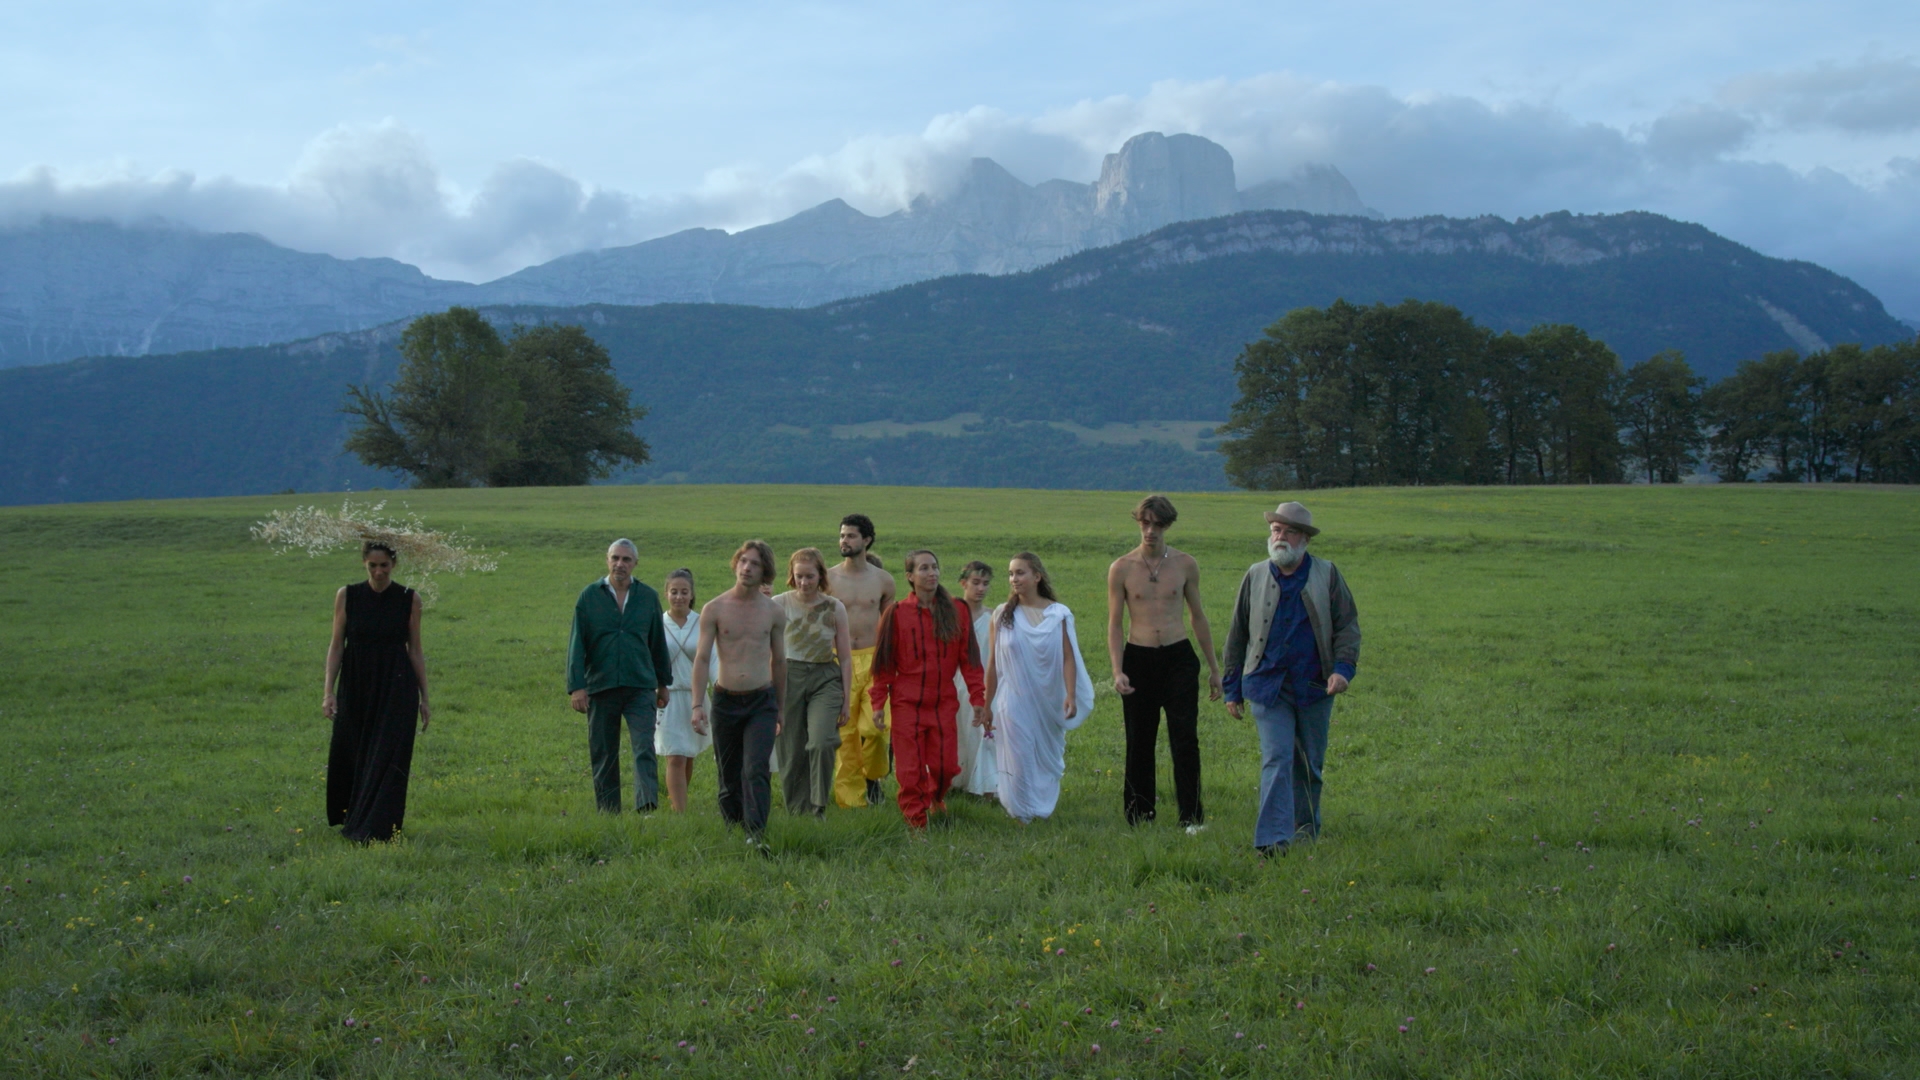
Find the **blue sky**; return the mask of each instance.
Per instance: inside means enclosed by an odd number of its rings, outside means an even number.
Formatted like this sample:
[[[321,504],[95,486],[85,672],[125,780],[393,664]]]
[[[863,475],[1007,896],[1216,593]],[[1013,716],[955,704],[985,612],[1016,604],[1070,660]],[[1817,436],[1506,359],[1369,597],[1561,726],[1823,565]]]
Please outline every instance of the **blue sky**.
[[[992,156],[1027,181],[1094,178],[1101,155],[1142,129],[1208,135],[1233,151],[1243,186],[1315,161],[1339,166],[1369,203],[1392,215],[1652,210],[1703,223],[1769,254],[1814,259],[1863,281],[1900,314],[1920,313],[1920,23],[1906,3],[1484,3],[1472,7],[1403,3],[798,4],[748,5],[338,3],[96,4],[14,0],[0,14],[0,221],[53,212],[134,219],[159,215],[207,228],[251,230],[299,249],[403,258],[439,275],[481,280],[579,248],[631,242],[696,224],[743,228],[836,196],[880,214],[946,182],[969,155]]]

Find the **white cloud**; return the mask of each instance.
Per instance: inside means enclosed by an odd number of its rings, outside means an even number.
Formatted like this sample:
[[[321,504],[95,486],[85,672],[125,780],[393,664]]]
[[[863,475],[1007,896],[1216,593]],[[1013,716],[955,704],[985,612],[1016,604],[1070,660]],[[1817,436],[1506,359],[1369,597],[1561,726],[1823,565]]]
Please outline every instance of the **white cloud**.
[[[1920,169],[1909,156],[1889,155],[1873,179],[1755,159],[1758,133],[1788,129],[1870,142],[1920,125],[1920,68],[1909,61],[1873,60],[1751,76],[1728,82],[1710,103],[1681,102],[1639,128],[1590,122],[1538,101],[1492,101],[1456,94],[1399,95],[1384,88],[1274,73],[1247,79],[1157,83],[1140,95],[1088,99],[1028,117],[983,107],[935,116],[916,134],[861,136],[771,173],[746,167],[713,168],[693,190],[644,197],[592,186],[549,164],[519,158],[497,166],[475,191],[458,191],[442,177],[424,137],[395,122],[326,131],[309,144],[282,185],[251,184],[174,172],[73,180],[41,167],[0,184],[0,221],[44,213],[127,219],[162,217],[209,229],[252,231],[291,247],[345,256],[392,255],[442,276],[483,280],[572,251],[631,243],[691,226],[747,228],[839,196],[867,213],[890,213],[920,193],[945,191],[974,155],[993,158],[1026,181],[1095,178],[1102,157],[1140,131],[1189,132],[1217,140],[1234,154],[1242,187],[1285,174],[1305,163],[1332,163],[1348,175],[1366,201],[1391,215],[1529,215],[1563,209],[1586,212],[1646,209],[1700,222],[1769,254],[1811,259],[1859,279],[1902,314],[1920,314],[1920,273],[1906,253],[1920,247]]]
[[[1825,63],[1799,71],[1751,74],[1730,80],[1720,91],[1720,99],[1730,106],[1752,112],[1782,126],[1794,128],[1828,128],[1861,133],[1904,133],[1920,129],[1920,65],[1909,59],[1868,58],[1849,64]]]

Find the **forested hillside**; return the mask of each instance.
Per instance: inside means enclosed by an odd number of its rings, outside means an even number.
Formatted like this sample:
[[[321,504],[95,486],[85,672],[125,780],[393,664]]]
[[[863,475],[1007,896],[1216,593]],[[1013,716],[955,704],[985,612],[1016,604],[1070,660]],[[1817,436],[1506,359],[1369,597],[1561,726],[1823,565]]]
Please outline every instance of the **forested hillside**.
[[[579,322],[612,353],[617,374],[653,412],[641,427],[655,458],[631,480],[864,482],[1051,487],[1224,487],[1222,464],[1206,443],[1092,441],[1084,429],[1146,421],[1224,422],[1236,394],[1232,364],[1243,346],[1289,310],[1345,299],[1359,304],[1415,298],[1452,304],[1494,331],[1568,322],[1609,344],[1627,364],[1675,348],[1710,378],[1770,351],[1839,341],[1886,342],[1910,336],[1864,289],[1815,265],[1767,259],[1700,228],[1649,215],[1387,222],[1270,211],[1179,225],[1021,275],[952,277],[807,310],[701,305],[488,309],[496,322]],[[349,383],[385,384],[395,373],[397,327],[287,345],[137,359],[97,359],[0,372],[0,502],[25,502],[326,489],[396,483],[339,456],[346,419],[336,411]]]

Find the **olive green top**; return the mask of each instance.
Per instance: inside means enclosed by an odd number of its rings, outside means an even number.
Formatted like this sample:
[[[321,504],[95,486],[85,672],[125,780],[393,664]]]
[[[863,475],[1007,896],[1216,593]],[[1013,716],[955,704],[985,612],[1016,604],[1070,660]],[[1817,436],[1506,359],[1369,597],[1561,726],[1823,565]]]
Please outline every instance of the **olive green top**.
[[[776,596],[786,614],[785,639],[787,660],[814,663],[837,663],[835,642],[840,602],[824,593],[814,605],[807,607],[795,590]]]

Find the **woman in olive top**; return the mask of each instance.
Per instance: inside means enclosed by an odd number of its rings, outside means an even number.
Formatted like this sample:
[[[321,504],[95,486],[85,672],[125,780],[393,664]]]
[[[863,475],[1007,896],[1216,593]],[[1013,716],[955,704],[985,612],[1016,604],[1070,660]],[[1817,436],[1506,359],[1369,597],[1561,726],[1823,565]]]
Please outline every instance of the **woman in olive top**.
[[[830,595],[824,556],[811,546],[794,552],[789,558],[788,591],[773,598],[784,608],[787,675],[784,726],[776,741],[785,803],[790,813],[822,816],[830,803],[841,727],[848,723],[848,701],[845,689],[851,682],[850,626],[844,604]]]

